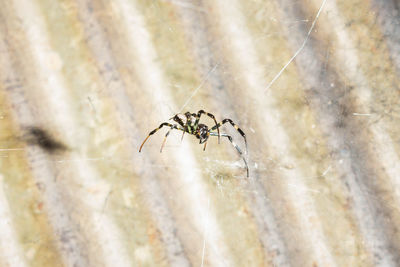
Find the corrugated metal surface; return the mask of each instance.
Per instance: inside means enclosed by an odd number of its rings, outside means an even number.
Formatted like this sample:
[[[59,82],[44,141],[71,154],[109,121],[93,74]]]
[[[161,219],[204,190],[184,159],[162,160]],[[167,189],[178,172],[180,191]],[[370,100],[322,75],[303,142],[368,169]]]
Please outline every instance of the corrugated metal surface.
[[[400,82],[400,12],[398,1],[249,0],[157,1],[135,0],[98,1],[82,0],[13,0],[1,2],[0,11],[0,147],[0,266],[399,266],[400,258],[400,159]],[[218,121],[229,117],[245,131],[249,146],[249,179],[242,160],[228,140],[211,137],[205,152],[193,136],[187,134],[181,143],[179,131],[172,131],[163,152],[158,152],[167,129],[162,129],[150,138],[140,154],[138,148],[149,132],[179,112],[197,112],[200,108],[214,114]],[[232,134],[236,143],[244,150],[243,138],[230,126],[224,125],[220,130]],[[213,121],[205,115],[202,122],[212,125]]]

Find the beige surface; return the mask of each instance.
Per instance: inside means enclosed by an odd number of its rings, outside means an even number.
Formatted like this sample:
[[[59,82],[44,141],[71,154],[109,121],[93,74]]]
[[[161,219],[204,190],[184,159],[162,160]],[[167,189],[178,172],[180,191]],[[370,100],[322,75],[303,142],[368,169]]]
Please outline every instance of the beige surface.
[[[244,0],[165,1],[131,0],[101,1],[3,0],[0,5],[0,266],[396,266],[400,260],[400,236],[397,228],[400,222],[400,130],[399,81],[400,59],[399,8],[394,1],[341,1],[327,0],[308,39],[307,34],[323,2],[319,0],[288,1]],[[250,178],[239,155],[224,137],[219,145],[213,136],[204,153],[193,135],[186,134],[181,143],[181,132],[172,131],[161,155],[159,149],[167,129],[162,129],[150,138],[140,154],[138,148],[149,132],[179,112],[197,112],[200,108],[214,114],[218,121],[230,117],[246,134],[249,145]],[[52,152],[29,141],[29,128],[40,127],[68,148]],[[244,150],[244,140],[231,126],[223,126],[220,131],[232,134],[235,142]],[[298,50],[298,55],[278,77],[277,75]],[[204,115],[203,122],[212,126],[212,121]]]

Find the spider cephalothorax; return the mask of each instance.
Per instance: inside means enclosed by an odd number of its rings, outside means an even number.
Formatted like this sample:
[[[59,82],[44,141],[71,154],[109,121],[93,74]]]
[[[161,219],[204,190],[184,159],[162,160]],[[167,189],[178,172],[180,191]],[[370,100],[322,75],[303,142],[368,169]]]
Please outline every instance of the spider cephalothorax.
[[[151,131],[145,139],[139,148],[139,152],[141,152],[143,146],[147,139],[156,132],[164,126],[170,127],[164,138],[160,151],[161,153],[167,138],[171,130],[175,129],[183,131],[182,140],[185,133],[193,135],[200,140],[200,144],[204,144],[204,151],[206,147],[209,136],[218,136],[218,143],[220,143],[220,137],[227,137],[228,139],[242,157],[245,163],[247,171],[247,176],[249,176],[249,171],[247,162],[242,152],[238,146],[234,143],[232,137],[229,135],[224,133],[220,133],[219,128],[224,124],[228,122],[239,132],[244,139],[246,148],[246,155],[247,153],[247,142],[246,137],[243,131],[230,119],[225,119],[218,123],[213,115],[204,111],[205,110],[200,110],[197,114],[195,113],[186,112],[184,115],[186,120],[185,122],[178,116],[183,114],[177,114],[171,118],[173,120],[180,125],[175,124],[171,124],[166,122],[162,123],[159,127]],[[198,123],[202,114],[205,114],[214,120],[215,125],[209,129],[207,125]],[[212,131],[217,130],[217,133]]]

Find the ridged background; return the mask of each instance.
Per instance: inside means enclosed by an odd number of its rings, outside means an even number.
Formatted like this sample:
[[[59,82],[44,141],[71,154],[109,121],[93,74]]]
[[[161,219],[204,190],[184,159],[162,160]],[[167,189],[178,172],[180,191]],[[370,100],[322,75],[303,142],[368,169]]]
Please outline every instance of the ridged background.
[[[207,0],[199,1],[177,0],[58,0],[2,0],[0,7],[0,266],[400,266],[400,105],[400,9],[398,0]],[[172,131],[162,154],[159,149],[167,129],[162,129],[150,138],[140,154],[138,148],[149,132],[179,112],[197,112],[200,108],[214,114],[218,121],[230,117],[246,134],[249,145],[250,178],[246,177],[243,161],[228,140],[212,137],[205,152],[194,137],[186,134],[181,143],[181,132]],[[39,127],[69,148],[57,153],[51,153],[27,140],[28,127]],[[226,125],[220,130],[232,134],[236,143],[244,150],[243,138],[231,127]],[[212,121],[205,115],[201,122],[212,125]]]

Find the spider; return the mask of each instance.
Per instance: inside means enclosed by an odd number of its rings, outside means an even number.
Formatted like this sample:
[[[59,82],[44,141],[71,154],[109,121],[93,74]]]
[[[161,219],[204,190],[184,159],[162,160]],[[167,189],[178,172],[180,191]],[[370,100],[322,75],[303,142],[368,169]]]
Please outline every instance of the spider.
[[[249,170],[247,162],[241,150],[233,141],[232,137],[225,133],[220,133],[219,128],[224,124],[228,122],[237,130],[244,139],[245,144],[246,148],[246,156],[247,154],[247,142],[245,133],[230,119],[225,119],[221,122],[217,123],[215,116],[203,110],[199,110],[197,114],[195,113],[186,112],[185,114],[177,114],[173,116],[170,120],[174,120],[177,124],[171,124],[167,122],[162,123],[159,127],[151,131],[145,139],[139,148],[139,152],[141,152],[143,146],[149,137],[165,126],[170,127],[164,138],[163,142],[160,149],[161,154],[167,138],[171,130],[175,129],[183,132],[181,139],[182,140],[185,133],[193,135],[199,140],[199,144],[204,144],[203,152],[206,148],[207,142],[210,136],[218,136],[218,143],[220,143],[220,137],[226,137],[236,149],[242,158],[245,164],[247,173],[247,177],[249,177]],[[215,121],[215,126],[209,129],[207,125],[199,123],[202,114],[205,114]],[[185,115],[186,123],[182,118],[178,115]]]

